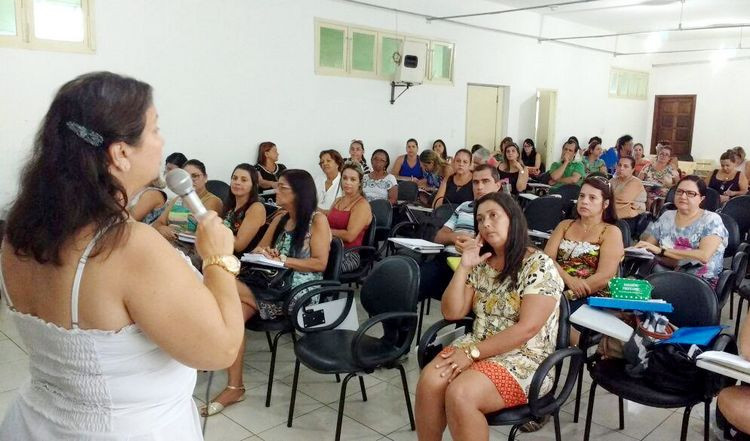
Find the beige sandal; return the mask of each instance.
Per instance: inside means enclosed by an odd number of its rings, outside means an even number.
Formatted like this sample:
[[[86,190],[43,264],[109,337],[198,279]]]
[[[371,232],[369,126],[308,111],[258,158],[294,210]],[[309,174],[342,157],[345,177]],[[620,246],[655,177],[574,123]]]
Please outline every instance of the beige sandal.
[[[234,404],[244,401],[246,397],[244,393],[245,389],[244,385],[242,386],[235,386],[227,385],[225,389],[236,390],[242,390],[243,394],[236,400],[226,404],[226,405],[221,403],[217,401],[213,401],[207,405],[201,406],[200,410],[200,414],[202,417],[215,415],[223,411],[227,407]]]

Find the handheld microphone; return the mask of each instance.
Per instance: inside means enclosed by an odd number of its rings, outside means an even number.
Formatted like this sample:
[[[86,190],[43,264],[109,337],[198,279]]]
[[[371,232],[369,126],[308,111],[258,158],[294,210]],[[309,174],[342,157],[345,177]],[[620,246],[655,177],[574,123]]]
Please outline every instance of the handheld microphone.
[[[167,173],[166,178],[166,183],[170,190],[179,196],[193,215],[199,221],[207,213],[206,209],[193,187],[191,178],[187,171],[177,168]]]

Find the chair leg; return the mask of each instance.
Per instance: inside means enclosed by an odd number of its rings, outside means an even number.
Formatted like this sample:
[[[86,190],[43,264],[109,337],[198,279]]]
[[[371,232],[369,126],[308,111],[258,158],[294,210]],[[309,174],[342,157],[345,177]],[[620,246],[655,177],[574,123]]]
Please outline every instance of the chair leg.
[[[273,377],[275,369],[276,356],[277,354],[278,342],[280,338],[285,332],[280,332],[275,335],[271,347],[271,359],[270,364],[268,381],[266,398],[265,407],[270,407],[272,390],[273,382]]]
[[[335,374],[336,382],[339,383],[341,382],[341,379],[339,374],[337,374],[339,373]]]
[[[555,437],[556,441],[562,441],[560,425],[559,414],[559,410],[553,414],[554,425],[555,431]]]
[[[427,306],[426,315],[430,315],[431,301],[431,297],[428,297],[427,300]]]
[[[271,335],[269,331],[266,331],[265,334],[266,336],[269,349],[269,351],[272,351],[272,340]]]
[[[508,436],[508,441],[515,441],[515,436],[516,438],[517,433],[521,426],[519,425],[514,425],[511,429],[511,430]]]
[[[735,337],[736,339],[739,335],[739,329],[741,320],[742,310],[744,299],[744,297],[740,296],[737,309],[735,321],[736,322],[735,327]]]
[[[579,419],[580,407],[582,391],[584,370],[584,366],[582,363],[579,369],[577,388],[575,400],[574,412],[574,416],[573,420],[576,424]]]
[[[734,290],[731,290],[729,296],[730,309],[729,312],[729,319],[731,320],[733,319],[734,307],[733,301],[734,299]]]
[[[297,387],[298,387],[298,381],[300,365],[300,362],[297,358],[295,361],[295,365],[291,395],[288,416],[287,427],[292,427],[292,423],[295,404]]]
[[[624,421],[624,401],[622,397],[618,397],[619,417],[619,430],[624,430],[625,426]]]
[[[366,392],[365,387],[363,376],[360,375],[359,377],[359,381],[362,397],[363,401],[366,402],[367,400],[367,396]]]
[[[419,342],[421,338],[421,333],[423,321],[423,318],[425,310],[425,304],[426,300],[424,299],[423,299],[420,304],[420,310],[418,320],[417,332],[416,341]]]
[[[589,441],[590,436],[593,413],[593,409],[595,398],[595,392],[597,384],[594,380],[591,385],[591,388],[589,392],[589,399],[587,407],[587,415],[585,424],[585,428],[584,437],[583,441]]]
[[[342,383],[338,411],[337,422],[335,438],[335,441],[340,441],[341,429],[343,418],[343,414],[345,402],[346,394],[346,388],[348,383],[350,379],[357,375],[356,373],[349,373],[344,379]]]
[[[687,435],[687,431],[689,422],[689,418],[692,407],[693,406],[688,406],[687,408],[686,406],[683,416],[682,425],[681,430],[680,441],[686,441]]]
[[[397,368],[400,372],[405,399],[407,407],[411,430],[414,431],[415,429],[415,422],[410,397],[405,370],[402,365],[398,365]]]
[[[709,441],[709,431],[710,411],[710,407],[711,401],[705,401],[704,404],[704,441]]]

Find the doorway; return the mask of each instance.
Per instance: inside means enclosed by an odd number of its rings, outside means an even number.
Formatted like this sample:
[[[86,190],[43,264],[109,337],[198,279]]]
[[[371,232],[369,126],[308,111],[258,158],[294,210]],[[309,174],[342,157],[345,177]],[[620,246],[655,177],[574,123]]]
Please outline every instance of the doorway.
[[[677,155],[680,160],[692,160],[691,154],[693,130],[696,106],[696,95],[656,95],[655,101],[650,154],[656,154],[655,148],[657,143],[668,143],[672,148],[672,154]]]
[[[551,163],[557,156],[555,149],[555,132],[556,122],[557,90],[537,89],[536,96],[535,144],[537,151],[543,154],[542,160],[546,164],[548,169]]]
[[[469,84],[467,90],[466,132],[465,147],[469,149],[476,144],[480,144],[492,152],[499,146],[500,141],[505,135],[507,127],[506,115],[508,90],[508,86]]]

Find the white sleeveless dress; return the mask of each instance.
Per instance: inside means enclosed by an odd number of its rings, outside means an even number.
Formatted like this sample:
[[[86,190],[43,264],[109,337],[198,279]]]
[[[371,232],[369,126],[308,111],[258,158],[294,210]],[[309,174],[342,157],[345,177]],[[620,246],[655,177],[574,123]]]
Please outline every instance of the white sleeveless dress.
[[[0,286],[19,332],[29,352],[30,380],[20,388],[19,394],[8,410],[0,427],[0,441],[49,441],[54,440],[99,441],[196,441],[203,440],[198,413],[192,397],[196,381],[196,371],[174,360],[154,343],[133,323],[118,331],[86,330],[78,328],[78,298],[80,282],[85,263],[97,238],[87,246],[78,264],[71,296],[72,329],[65,329],[36,317],[15,310],[0,271]]]

